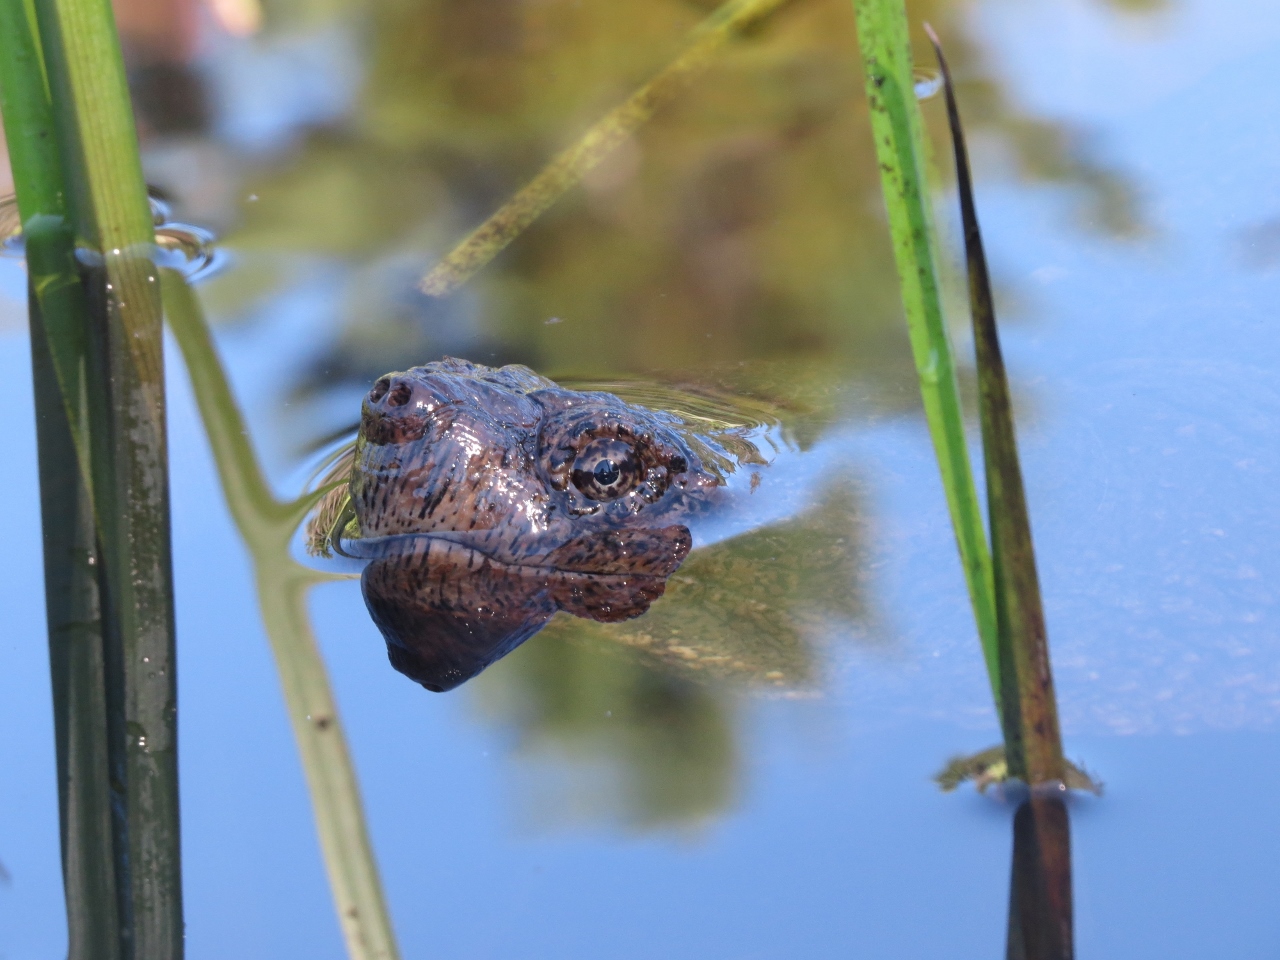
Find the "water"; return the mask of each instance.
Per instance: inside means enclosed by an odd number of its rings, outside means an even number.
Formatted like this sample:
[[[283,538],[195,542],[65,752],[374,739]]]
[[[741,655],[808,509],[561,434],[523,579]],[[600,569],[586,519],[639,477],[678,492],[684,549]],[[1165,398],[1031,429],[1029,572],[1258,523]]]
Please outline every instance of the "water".
[[[433,696],[392,672],[352,582],[318,588],[311,608],[350,736],[397,930],[406,956],[991,956],[1003,949],[1012,811],[990,798],[938,792],[928,779],[950,755],[988,747],[998,737],[895,303],[847,3],[815,0],[783,16],[619,152],[454,299],[431,303],[411,283],[553,152],[673,53],[697,6],[581,3],[298,8],[251,40],[209,33],[194,75],[204,82],[207,122],[195,129],[152,115],[148,175],[174,196],[176,216],[217,229],[235,260],[201,287],[251,433],[279,490],[297,490],[311,445],[354,422],[359,399],[375,376],[450,352],[481,362],[526,361],[546,375],[604,380],[658,375],[752,393],[789,409],[774,465],[763,472],[747,534],[690,555],[689,581],[631,626],[558,622],[459,692]],[[1107,782],[1105,797],[1072,805],[1079,956],[1271,957],[1280,945],[1274,909],[1280,646],[1276,639],[1276,333],[1280,175],[1273,62],[1280,47],[1280,14],[1262,2],[990,1],[917,6],[949,45],[974,153],[979,207],[999,295],[1068,752]],[[301,775],[249,579],[176,353],[170,355],[188,951],[192,957],[342,956]],[[63,950],[52,748],[38,568],[32,549],[10,551],[2,578],[6,790],[0,792],[0,949],[9,957],[48,957]],[[22,274],[0,260],[0,402],[9,425],[12,542],[38,541]],[[676,650],[739,639],[753,669],[711,681]],[[635,653],[637,632],[686,631],[659,655]],[[715,630],[757,592],[756,632]]]
[[[169,204],[159,197],[151,195],[150,202],[156,237],[156,260],[159,265],[180,272],[191,282],[199,282],[211,276],[227,263],[226,251],[217,246],[213,232],[200,227],[175,221]],[[25,254],[23,232],[15,195],[9,193],[0,200],[0,256],[21,259]],[[79,250],[79,256],[85,267],[99,265],[101,257],[88,250]]]

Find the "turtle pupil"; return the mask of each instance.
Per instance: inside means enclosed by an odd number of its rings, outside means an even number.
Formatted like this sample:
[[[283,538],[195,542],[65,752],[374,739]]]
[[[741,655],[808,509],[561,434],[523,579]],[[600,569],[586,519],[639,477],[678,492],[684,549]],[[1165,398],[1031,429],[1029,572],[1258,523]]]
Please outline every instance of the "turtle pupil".
[[[596,483],[603,487],[608,487],[616,483],[619,478],[620,472],[618,467],[612,460],[604,459],[599,462],[594,469],[593,474]]]

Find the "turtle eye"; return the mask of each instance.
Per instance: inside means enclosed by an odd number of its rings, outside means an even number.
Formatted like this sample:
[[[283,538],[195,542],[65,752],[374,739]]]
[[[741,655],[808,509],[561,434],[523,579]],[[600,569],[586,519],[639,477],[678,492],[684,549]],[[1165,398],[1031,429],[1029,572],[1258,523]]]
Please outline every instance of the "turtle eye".
[[[576,457],[571,474],[572,483],[585,496],[594,501],[612,500],[622,496],[635,488],[641,477],[642,470],[640,460],[632,446],[622,439],[596,439],[586,445]]]

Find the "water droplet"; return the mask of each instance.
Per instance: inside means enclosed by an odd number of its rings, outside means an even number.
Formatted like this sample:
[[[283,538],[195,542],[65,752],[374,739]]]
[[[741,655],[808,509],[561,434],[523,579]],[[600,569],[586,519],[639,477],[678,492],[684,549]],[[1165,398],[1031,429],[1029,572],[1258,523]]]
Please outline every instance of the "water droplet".
[[[935,349],[931,349],[929,355],[928,360],[924,367],[920,370],[920,377],[921,381],[930,385],[937,385],[940,381],[940,358],[938,353]]]
[[[194,226],[173,222],[169,222],[156,227],[156,241],[158,249],[157,264],[182,272],[189,280],[202,279],[217,271],[225,262],[215,245],[213,233]]]
[[[913,71],[914,91],[918,100],[927,100],[936,95],[943,88],[943,78],[938,70],[931,70],[917,67]]]
[[[213,234],[201,228],[172,221],[170,207],[158,197],[152,195],[149,199],[153,223],[156,228],[157,261],[159,265],[179,271],[190,280],[204,279],[226,263],[223,254],[216,248]],[[22,258],[25,254],[20,216],[15,195],[0,196],[0,256]],[[102,256],[95,251],[80,248],[76,252],[77,259],[91,268],[102,266]],[[122,254],[121,248],[113,248],[110,254],[118,256]],[[157,277],[149,276],[148,281],[154,283]]]

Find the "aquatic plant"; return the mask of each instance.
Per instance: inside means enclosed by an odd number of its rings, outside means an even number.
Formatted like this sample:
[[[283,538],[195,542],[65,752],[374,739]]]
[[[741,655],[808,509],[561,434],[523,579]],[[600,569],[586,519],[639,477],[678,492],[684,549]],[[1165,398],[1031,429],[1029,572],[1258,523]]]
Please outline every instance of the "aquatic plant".
[[[935,236],[930,219],[926,156],[908,49],[905,8],[900,0],[855,0],[877,152],[906,313],[928,418],[958,541],[1004,738],[1003,746],[953,761],[935,778],[945,791],[970,778],[981,788],[1010,778],[1031,785],[1015,812],[1006,956],[1015,960],[1070,960],[1074,955],[1073,910],[1069,814],[1056,786],[1098,790],[1087,774],[1064,761],[1033,548],[1017,450],[1010,395],[996,327],[994,305],[974,201],[968,159],[952,79],[938,39],[926,24],[941,69],[958,183],[976,359],[990,542],[980,528],[935,265]]]
[[[906,12],[901,0],[855,0],[874,136],[903,300],[922,393],[1004,738],[1009,776],[1034,784],[1066,780],[1034,554],[1017,450],[1009,391],[996,328],[993,299],[977,220],[965,146],[952,81],[937,38],[929,30],[942,72],[959,187],[977,368],[990,541],[982,527],[965,437],[954,364],[943,313],[937,266],[937,242],[929,204],[926,152],[908,45]]]
[[[1040,590],[1016,440],[1011,399],[997,331],[992,291],[976,211],[966,148],[951,75],[940,44],[931,28],[925,25],[942,71],[958,182],[979,387],[979,402],[1000,649],[1001,689],[1009,691],[999,700],[1011,773],[1033,784],[1067,779],[1063,755]]]
[[[926,417],[933,440],[990,681],[996,700],[1000,701],[1001,679],[992,564],[967,449],[957,379],[945,323],[926,171],[922,121],[914,90],[914,80],[907,39],[906,15],[901,0],[859,0],[855,3],[860,43],[863,52],[870,116],[902,297]]]
[[[154,238],[120,49],[107,0],[36,0],[4,4],[0,18],[0,95],[28,258],[51,668],[53,684],[63,858],[71,957],[180,957],[183,949],[176,745],[176,689],[160,299],[153,256]]]

